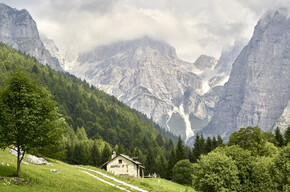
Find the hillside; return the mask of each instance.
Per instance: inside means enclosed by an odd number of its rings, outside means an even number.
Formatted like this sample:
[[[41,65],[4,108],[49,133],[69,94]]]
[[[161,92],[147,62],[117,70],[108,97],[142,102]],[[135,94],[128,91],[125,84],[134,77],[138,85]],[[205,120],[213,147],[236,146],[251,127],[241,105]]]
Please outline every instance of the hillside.
[[[16,163],[15,161],[16,157],[8,153],[8,149],[4,151],[0,150],[0,176],[5,177],[0,180],[0,192],[26,191],[35,192],[41,191],[45,192],[50,191],[69,191],[67,192],[76,191],[97,191],[104,192],[111,191],[109,192],[122,191],[118,188],[105,183],[85,173],[77,166],[69,165],[53,159],[48,159],[49,162],[53,164],[53,166],[43,165],[35,165],[30,163],[27,165],[22,164],[22,172],[20,180],[23,179],[31,184],[15,185],[13,179],[14,179],[13,175],[16,169]],[[127,178],[116,178],[118,179],[132,185],[147,191],[161,192],[166,191],[171,192],[196,191],[192,188],[187,187],[162,179],[147,179]],[[106,181],[133,192],[138,190],[133,190],[112,180],[91,171],[86,171]],[[93,167],[85,166],[88,168],[107,174],[104,170]],[[56,169],[59,173],[54,173],[49,170]],[[10,165],[9,166],[1,164],[3,162]],[[160,180],[160,183],[157,181]],[[24,158],[25,162],[26,158]]]
[[[144,160],[146,155],[150,149],[156,154],[164,154],[166,157],[172,143],[164,139],[156,128],[159,128],[153,122],[141,116],[139,113],[120,102],[114,97],[112,97],[75,77],[69,74],[53,70],[47,66],[43,66],[34,59],[20,53],[2,44],[0,46],[0,85],[3,85],[5,77],[15,70],[24,71],[41,84],[47,87],[52,93],[58,105],[59,111],[65,119],[70,128],[66,130],[71,137],[71,129],[73,129],[76,133],[78,129],[83,127],[86,133],[83,133],[90,139],[108,142],[112,148],[116,146],[124,148],[127,154],[139,156],[141,162]],[[64,147],[53,152],[67,153],[68,147]],[[157,144],[156,140],[158,135],[162,142]],[[172,135],[164,133],[169,137],[176,139]],[[70,145],[71,140],[66,140],[66,144]],[[75,143],[72,143],[72,148],[75,148]],[[101,151],[103,147],[99,145]],[[66,157],[61,159],[66,159]]]

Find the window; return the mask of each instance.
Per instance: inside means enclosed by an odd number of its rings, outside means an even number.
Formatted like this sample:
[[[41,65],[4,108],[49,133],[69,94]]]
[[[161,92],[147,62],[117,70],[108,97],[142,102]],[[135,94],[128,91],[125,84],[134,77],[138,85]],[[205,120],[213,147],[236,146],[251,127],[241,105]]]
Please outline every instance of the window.
[[[122,164],[122,159],[119,159],[119,164]]]

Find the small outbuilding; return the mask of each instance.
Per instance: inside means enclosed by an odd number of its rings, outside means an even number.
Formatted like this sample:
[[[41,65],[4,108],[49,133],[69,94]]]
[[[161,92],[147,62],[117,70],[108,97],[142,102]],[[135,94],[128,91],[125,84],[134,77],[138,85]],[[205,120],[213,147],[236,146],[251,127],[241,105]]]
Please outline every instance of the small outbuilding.
[[[137,162],[137,158],[127,156],[127,155],[122,154],[116,155],[116,152],[113,152],[113,155],[110,157],[112,158],[100,167],[103,168],[107,171],[114,174],[114,175],[121,176],[136,177],[143,178],[144,176],[144,171],[145,167],[138,161]]]

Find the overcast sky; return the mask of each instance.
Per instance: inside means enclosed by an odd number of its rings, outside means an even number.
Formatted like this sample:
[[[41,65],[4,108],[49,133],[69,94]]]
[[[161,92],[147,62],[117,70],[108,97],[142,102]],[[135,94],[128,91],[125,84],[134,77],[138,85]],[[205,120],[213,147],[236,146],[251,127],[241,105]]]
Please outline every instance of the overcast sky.
[[[259,19],[269,8],[273,9],[281,7],[289,6],[289,0],[1,0],[1,2],[18,9],[27,9],[37,23],[39,31],[55,41],[58,46],[68,45],[75,47],[81,51],[85,51],[99,45],[103,45],[122,40],[128,40],[141,37],[147,35],[153,38],[164,41],[175,47],[178,55],[181,59],[193,62],[199,55],[204,54],[213,56],[219,58],[222,49],[234,43],[235,40],[245,39],[249,39],[252,35],[254,27]]]

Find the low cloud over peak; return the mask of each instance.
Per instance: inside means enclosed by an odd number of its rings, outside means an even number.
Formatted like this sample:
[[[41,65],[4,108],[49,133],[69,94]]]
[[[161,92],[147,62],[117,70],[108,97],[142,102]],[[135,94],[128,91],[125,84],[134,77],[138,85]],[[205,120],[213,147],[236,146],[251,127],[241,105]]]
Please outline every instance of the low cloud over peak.
[[[38,25],[40,32],[55,40],[58,46],[63,47],[72,46],[81,51],[85,51],[93,48],[99,45],[103,45],[123,40],[129,40],[142,37],[146,35],[165,41],[175,47],[179,57],[185,60],[194,61],[199,55],[204,54],[213,56],[218,58],[222,48],[229,44],[233,44],[235,40],[244,39],[249,39],[258,20],[267,9],[288,6],[287,0],[282,0],[273,3],[271,0],[261,1],[239,0],[199,0],[195,1],[185,0],[176,1],[172,0],[148,0],[144,1],[128,0],[44,0],[40,1],[32,0],[26,0],[25,2],[21,0],[3,0],[7,5],[21,9],[27,9],[36,21]]]

